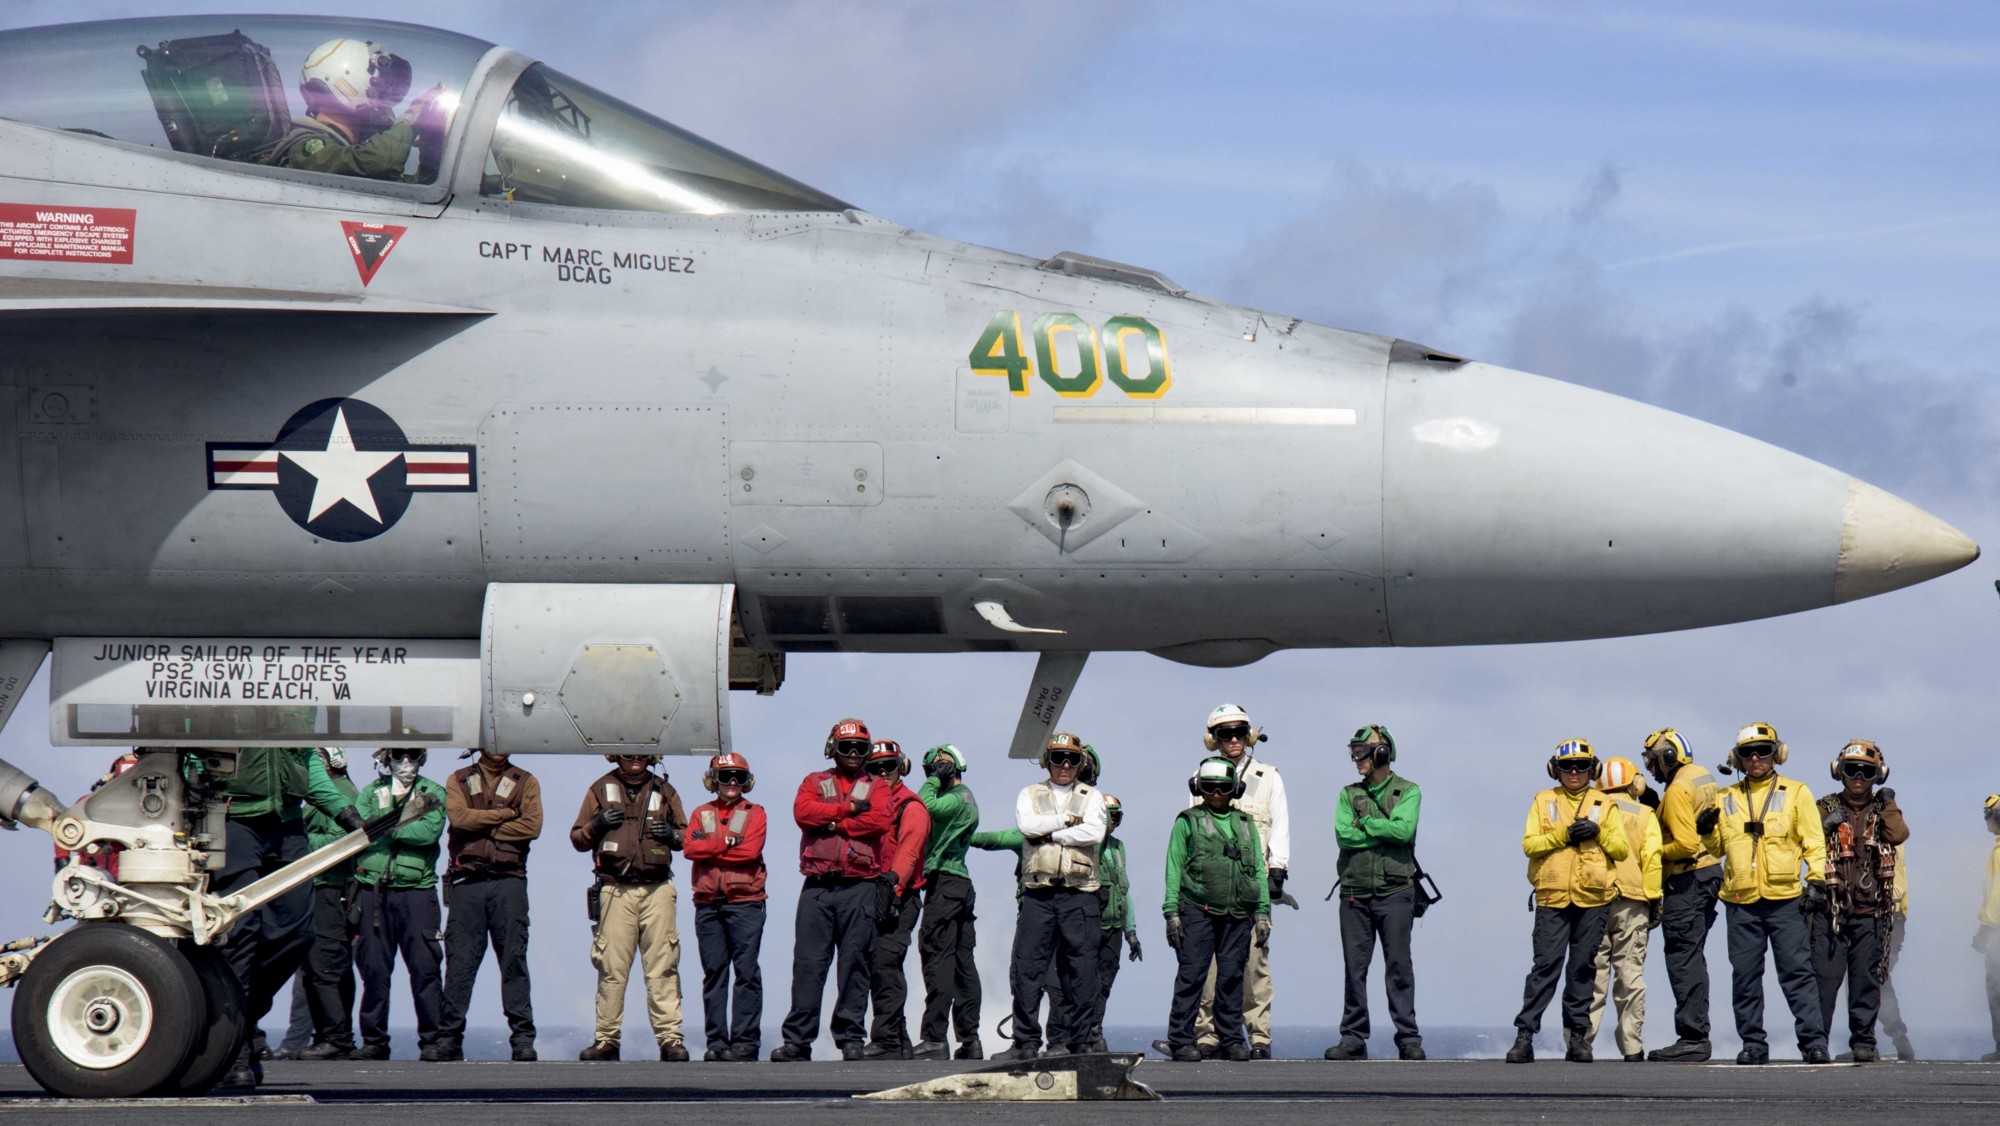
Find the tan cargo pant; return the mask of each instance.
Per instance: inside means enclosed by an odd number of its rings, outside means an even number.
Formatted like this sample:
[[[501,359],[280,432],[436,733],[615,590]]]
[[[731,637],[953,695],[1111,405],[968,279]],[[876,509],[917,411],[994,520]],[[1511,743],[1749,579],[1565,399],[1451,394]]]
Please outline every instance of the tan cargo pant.
[[[595,1039],[618,1042],[631,967],[635,954],[639,957],[652,1029],[659,1045],[678,1044],[683,1040],[679,971],[680,942],[676,924],[676,886],[671,880],[655,885],[606,884],[600,893],[600,918],[591,948],[591,961],[598,974],[595,1008]]]
[[[1250,947],[1244,982],[1244,1020],[1250,1046],[1269,1049],[1272,1042],[1271,1026],[1272,986],[1268,960],[1268,951],[1253,942]],[[1211,960],[1196,1019],[1196,1047],[1203,1050],[1216,1050],[1220,1043],[1214,1024],[1214,998],[1216,983],[1216,966]]]
[[[1595,1040],[1609,993],[1619,1013],[1615,1038],[1620,1052],[1627,1056],[1644,1051],[1643,1031],[1646,987],[1644,977],[1648,936],[1648,906],[1645,902],[1621,898],[1611,903],[1602,944],[1597,952],[1595,988],[1590,1008],[1589,1033]]]

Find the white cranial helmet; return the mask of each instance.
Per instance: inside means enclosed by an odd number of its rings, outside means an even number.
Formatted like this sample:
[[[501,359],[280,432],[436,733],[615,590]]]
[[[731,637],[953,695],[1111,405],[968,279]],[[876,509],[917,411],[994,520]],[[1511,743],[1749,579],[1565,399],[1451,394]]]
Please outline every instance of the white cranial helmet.
[[[342,38],[325,42],[311,52],[302,68],[300,88],[309,110],[333,103],[351,115],[381,117],[393,116],[393,109],[408,92],[412,75],[409,63],[381,46],[365,40]]]

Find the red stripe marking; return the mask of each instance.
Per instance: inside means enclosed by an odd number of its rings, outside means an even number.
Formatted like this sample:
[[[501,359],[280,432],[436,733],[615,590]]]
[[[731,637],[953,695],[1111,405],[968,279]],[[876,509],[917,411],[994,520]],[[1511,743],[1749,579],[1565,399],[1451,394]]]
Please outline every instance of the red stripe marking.
[[[469,469],[463,462],[456,464],[439,463],[435,464],[417,463],[406,463],[406,472],[410,475],[432,475],[465,476]]]
[[[214,470],[219,473],[231,473],[262,470],[273,471],[278,467],[275,456],[267,459],[262,458],[249,461],[227,461],[218,459],[214,463]]]

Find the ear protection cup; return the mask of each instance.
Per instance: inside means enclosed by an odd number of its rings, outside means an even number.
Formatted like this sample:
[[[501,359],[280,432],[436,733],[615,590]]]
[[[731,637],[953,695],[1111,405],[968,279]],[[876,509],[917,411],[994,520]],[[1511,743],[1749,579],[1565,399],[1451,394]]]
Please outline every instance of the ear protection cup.
[[[1190,776],[1187,780],[1187,787],[1191,796],[1200,797],[1199,783],[1196,777]]]

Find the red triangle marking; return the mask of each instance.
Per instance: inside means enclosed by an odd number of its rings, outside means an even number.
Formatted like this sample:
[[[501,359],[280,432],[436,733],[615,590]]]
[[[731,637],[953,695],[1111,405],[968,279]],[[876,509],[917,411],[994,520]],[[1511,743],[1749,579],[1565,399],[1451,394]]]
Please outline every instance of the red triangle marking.
[[[341,221],[347,244],[364,287],[368,285],[406,231],[405,226],[349,221]]]

